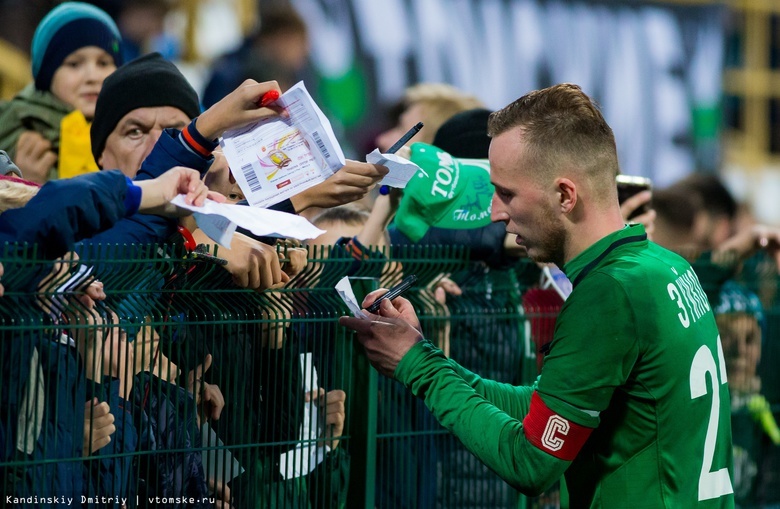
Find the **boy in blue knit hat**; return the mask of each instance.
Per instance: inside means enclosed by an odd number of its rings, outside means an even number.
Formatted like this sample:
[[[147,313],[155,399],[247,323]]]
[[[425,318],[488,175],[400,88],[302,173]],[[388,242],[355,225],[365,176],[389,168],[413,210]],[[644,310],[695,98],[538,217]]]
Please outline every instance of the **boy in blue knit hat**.
[[[33,82],[0,108],[0,150],[6,150],[20,168],[27,179],[39,183],[62,176],[57,164],[60,153],[60,139],[66,132],[76,141],[86,136],[86,144],[75,142],[76,160],[84,160],[85,172],[96,168],[91,158],[88,135],[88,123],[92,120],[98,95],[104,79],[121,64],[120,42],[121,38],[116,24],[105,12],[94,6],[79,2],[65,2],[46,15],[36,29],[31,48]]]

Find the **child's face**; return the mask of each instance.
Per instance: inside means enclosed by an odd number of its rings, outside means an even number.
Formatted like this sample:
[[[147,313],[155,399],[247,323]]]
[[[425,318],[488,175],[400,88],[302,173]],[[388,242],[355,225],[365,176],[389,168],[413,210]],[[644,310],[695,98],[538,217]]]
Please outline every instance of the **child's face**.
[[[720,334],[730,389],[741,392],[751,392],[759,389],[756,385],[757,377],[757,368],[760,360],[762,335],[761,327],[755,316],[744,312],[730,312],[716,315],[716,321]]]
[[[112,57],[103,49],[93,46],[87,46],[69,54],[55,72],[52,79],[51,92],[62,101],[81,111],[88,120],[93,119],[97,98],[105,78],[115,70],[116,66]]]
[[[240,187],[232,176],[230,168],[224,155],[219,148],[212,153],[215,159],[204,178],[204,182],[210,191],[216,191],[224,195],[227,199],[227,203],[235,204],[245,198],[243,192]]]

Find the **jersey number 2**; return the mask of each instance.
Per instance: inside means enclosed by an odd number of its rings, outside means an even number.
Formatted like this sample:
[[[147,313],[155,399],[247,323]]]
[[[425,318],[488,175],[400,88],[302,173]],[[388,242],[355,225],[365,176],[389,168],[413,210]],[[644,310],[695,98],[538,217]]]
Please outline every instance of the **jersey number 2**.
[[[718,498],[733,493],[733,489],[727,468],[722,468],[714,472],[711,471],[717,439],[720,410],[720,404],[719,385],[727,383],[725,364],[720,336],[717,340],[718,358],[719,362],[717,366],[713,355],[709,348],[703,345],[695,355],[691,367],[690,378],[691,398],[695,399],[706,395],[708,391],[706,376],[708,372],[713,385],[711,410],[705,440],[702,467],[698,488],[698,501]]]

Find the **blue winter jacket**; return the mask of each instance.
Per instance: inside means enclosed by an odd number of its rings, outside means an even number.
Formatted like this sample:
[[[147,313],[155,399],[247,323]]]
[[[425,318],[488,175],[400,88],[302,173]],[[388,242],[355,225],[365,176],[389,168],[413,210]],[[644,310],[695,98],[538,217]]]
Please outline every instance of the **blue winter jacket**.
[[[103,172],[90,174],[71,179],[50,181],[22,208],[8,210],[0,214],[0,243],[25,243],[38,246],[38,258],[53,259],[59,257],[72,248],[75,242],[109,228],[124,218],[127,212],[125,201],[129,180],[117,170]],[[13,247],[7,255],[13,256],[19,252]]]
[[[111,228],[93,236],[87,240],[83,241],[78,249],[81,253],[86,247],[101,244],[151,244],[165,242],[177,229],[177,220],[153,215],[137,214],[120,221]],[[173,167],[182,166],[198,170],[202,177],[208,169],[213,161],[213,157],[205,158],[186,148],[179,139],[179,130],[169,128],[164,131],[136,175],[135,181],[153,179],[158,177]]]

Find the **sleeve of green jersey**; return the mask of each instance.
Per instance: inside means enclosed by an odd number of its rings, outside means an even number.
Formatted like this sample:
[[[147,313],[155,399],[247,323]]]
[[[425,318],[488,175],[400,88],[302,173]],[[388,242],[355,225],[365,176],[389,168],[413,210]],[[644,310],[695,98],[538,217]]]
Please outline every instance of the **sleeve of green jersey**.
[[[607,408],[615,390],[626,381],[638,357],[639,350],[634,312],[630,305],[624,288],[611,276],[597,272],[585,278],[567,300],[557,320],[555,334],[550,347],[550,352],[545,358],[537,389],[541,397],[549,408],[560,415],[583,426],[594,428],[599,424],[598,414]]]
[[[439,349],[425,341],[417,344],[402,359],[395,372],[395,377],[410,389],[417,396],[423,398],[427,406],[443,426],[455,434],[466,447],[484,463],[511,485],[523,493],[534,495],[542,492],[560,478],[571,462],[558,459],[534,446],[525,437],[521,420],[528,411],[533,387],[516,387],[484,380],[447,359]]]
[[[530,386],[515,386],[511,384],[498,382],[493,380],[485,379],[470,371],[450,359],[451,366],[464,380],[468,384],[480,395],[500,409],[516,419],[521,420],[528,414],[532,394],[535,389],[536,385]]]

